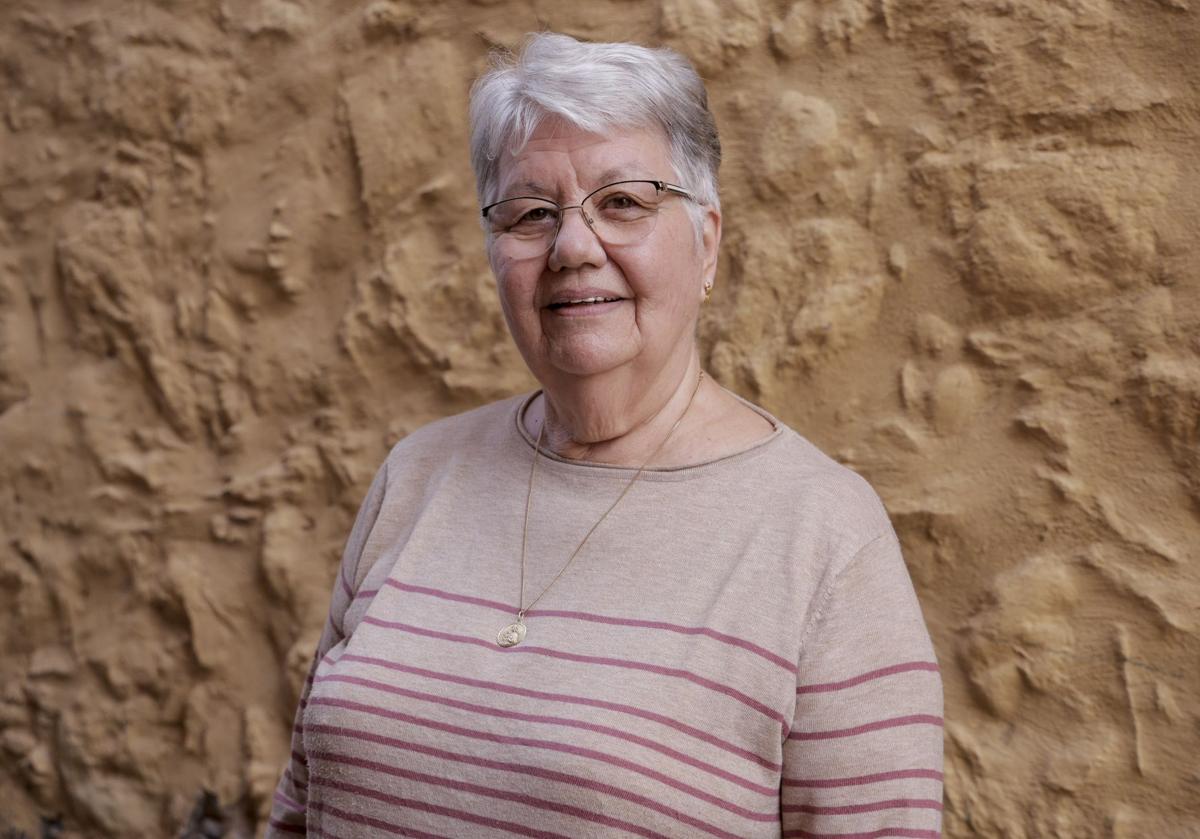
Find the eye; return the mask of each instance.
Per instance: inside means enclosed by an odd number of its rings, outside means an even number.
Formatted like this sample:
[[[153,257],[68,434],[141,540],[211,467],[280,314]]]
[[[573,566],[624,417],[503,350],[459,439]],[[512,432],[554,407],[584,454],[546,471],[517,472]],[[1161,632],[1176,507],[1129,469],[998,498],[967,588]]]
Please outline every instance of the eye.
[[[491,219],[496,231],[518,236],[541,236],[553,231],[557,223],[558,213],[556,206],[543,200],[530,198],[519,198],[498,204]]]
[[[619,210],[630,209],[641,205],[636,200],[629,195],[624,193],[617,193],[605,197],[600,209],[611,210]]]
[[[534,224],[554,219],[554,213],[550,208],[543,206],[538,206],[527,211],[516,220],[515,224]]]
[[[599,218],[610,223],[623,225],[644,221],[654,215],[655,203],[650,196],[640,196],[634,184],[634,188],[621,188],[599,194],[593,199],[595,210]]]

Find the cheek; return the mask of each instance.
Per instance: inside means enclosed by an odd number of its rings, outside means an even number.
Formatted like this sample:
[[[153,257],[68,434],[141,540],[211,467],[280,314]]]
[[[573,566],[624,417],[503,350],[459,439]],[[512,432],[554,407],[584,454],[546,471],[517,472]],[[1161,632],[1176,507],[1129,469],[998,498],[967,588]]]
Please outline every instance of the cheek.
[[[490,247],[487,250],[487,257],[492,273],[498,284],[503,282],[503,279],[508,272],[511,264],[501,256],[498,255],[494,248]]]
[[[528,271],[523,271],[522,266],[507,262],[493,263],[492,268],[496,283],[497,293],[502,310],[511,328],[518,328],[535,314],[532,299],[536,283],[529,280]]]
[[[688,307],[699,292],[699,266],[690,247],[678,247],[671,249],[662,249],[637,259],[630,259],[622,266],[632,289],[642,303],[647,304],[654,310],[675,312]]]

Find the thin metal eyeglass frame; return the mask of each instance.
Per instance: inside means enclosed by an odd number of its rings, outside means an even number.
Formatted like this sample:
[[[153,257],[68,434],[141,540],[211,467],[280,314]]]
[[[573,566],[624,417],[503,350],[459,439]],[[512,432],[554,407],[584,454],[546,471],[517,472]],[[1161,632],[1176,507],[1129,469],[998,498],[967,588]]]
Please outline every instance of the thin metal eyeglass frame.
[[[664,192],[679,195],[695,202],[695,196],[685,188],[665,181],[652,179],[628,179],[603,185],[584,196],[580,203],[575,205],[561,205],[550,199],[540,196],[515,196],[492,203],[482,208],[481,215],[486,220],[490,210],[501,204],[518,200],[534,200],[544,202],[558,208],[557,222],[554,234],[550,239],[543,254],[552,249],[561,230],[565,211],[572,209],[579,209],[586,224],[602,243],[604,241],[595,230],[595,222],[584,210],[584,205],[592,196],[609,188],[623,184],[642,183],[652,184],[658,193]]]

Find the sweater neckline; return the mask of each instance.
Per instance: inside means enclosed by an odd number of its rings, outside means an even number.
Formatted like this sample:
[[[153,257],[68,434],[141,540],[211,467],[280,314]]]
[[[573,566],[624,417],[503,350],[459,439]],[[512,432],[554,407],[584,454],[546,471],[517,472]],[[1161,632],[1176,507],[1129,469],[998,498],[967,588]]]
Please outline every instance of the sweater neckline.
[[[782,421],[761,407],[731,392],[734,397],[772,424],[772,432],[741,449],[707,460],[673,466],[647,466],[642,474],[642,479],[659,480],[681,480],[706,474],[712,471],[733,468],[748,460],[754,459],[776,445],[789,429]],[[637,471],[635,467],[572,459],[541,449],[541,455],[548,463],[549,468],[570,473],[605,475],[615,477],[628,477]],[[530,452],[534,451],[536,442],[523,421],[527,411],[537,397],[543,394],[543,390],[538,389],[515,401],[510,427]]]

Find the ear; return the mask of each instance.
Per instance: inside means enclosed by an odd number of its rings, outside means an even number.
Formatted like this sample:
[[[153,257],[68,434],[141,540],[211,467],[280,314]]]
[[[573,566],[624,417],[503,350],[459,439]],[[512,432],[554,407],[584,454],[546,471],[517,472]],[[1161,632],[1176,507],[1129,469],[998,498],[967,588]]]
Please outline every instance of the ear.
[[[714,284],[719,258],[719,250],[722,232],[722,216],[719,209],[711,206],[705,206],[701,232],[701,246],[702,268],[700,275],[700,283],[699,292],[702,302],[705,296],[705,287]]]

